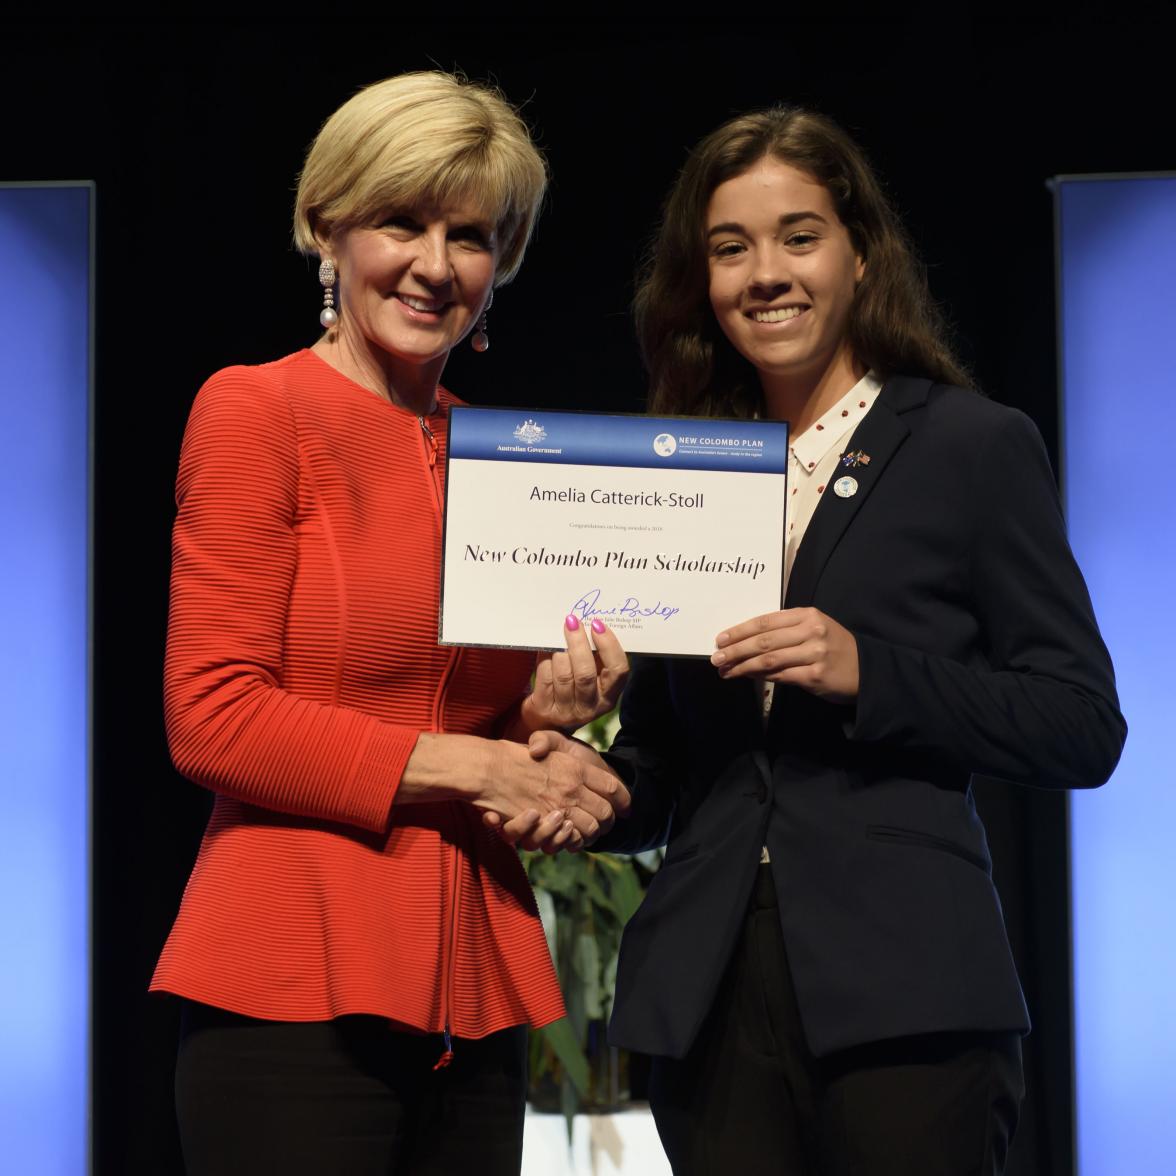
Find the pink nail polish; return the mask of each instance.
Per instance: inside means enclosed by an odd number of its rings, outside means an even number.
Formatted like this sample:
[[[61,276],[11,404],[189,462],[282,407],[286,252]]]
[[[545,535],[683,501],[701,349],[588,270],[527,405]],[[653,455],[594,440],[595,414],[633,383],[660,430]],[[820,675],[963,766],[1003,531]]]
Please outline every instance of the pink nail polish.
[[[593,618],[591,622],[592,631],[597,634],[602,634],[606,628],[605,624],[598,618]]]
[[[570,631],[574,632],[580,629],[580,623],[577,617],[573,614],[568,614],[565,619],[565,627]]]

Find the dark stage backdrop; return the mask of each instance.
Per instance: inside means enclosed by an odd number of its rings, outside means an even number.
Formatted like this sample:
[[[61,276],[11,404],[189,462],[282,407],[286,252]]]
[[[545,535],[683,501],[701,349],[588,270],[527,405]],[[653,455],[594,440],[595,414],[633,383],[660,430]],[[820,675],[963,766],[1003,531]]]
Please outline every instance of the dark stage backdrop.
[[[644,387],[628,316],[633,271],[683,149],[731,113],[784,98],[828,111],[862,139],[894,194],[929,265],[932,285],[958,327],[960,349],[989,393],[1030,413],[1056,454],[1052,222],[1045,178],[1060,173],[1172,168],[1166,39],[1150,24],[1088,24],[1072,4],[1055,23],[994,28],[938,14],[845,25],[810,19],[819,10],[719,13],[699,28],[405,27],[391,11],[379,25],[325,19],[312,29],[186,26],[6,27],[0,89],[6,113],[0,179],[95,179],[98,205],[94,747],[94,1171],[102,1176],[180,1172],[171,1100],[175,1008],[144,993],[194,855],[209,802],[169,767],[159,700],[174,470],[187,409],[201,380],[225,363],[266,361],[314,341],[321,295],[312,268],[290,250],[289,213],[299,160],[322,119],[360,85],[403,70],[440,66],[495,80],[524,111],[548,153],[554,177],[548,206],[520,278],[495,298],[488,355],[455,354],[445,383],[474,403],[639,410]],[[994,784],[980,789],[1008,921],[1037,1029],[1028,1041],[1029,1098],[1012,1170],[1046,1176],[1072,1171],[1065,805],[1062,796]]]

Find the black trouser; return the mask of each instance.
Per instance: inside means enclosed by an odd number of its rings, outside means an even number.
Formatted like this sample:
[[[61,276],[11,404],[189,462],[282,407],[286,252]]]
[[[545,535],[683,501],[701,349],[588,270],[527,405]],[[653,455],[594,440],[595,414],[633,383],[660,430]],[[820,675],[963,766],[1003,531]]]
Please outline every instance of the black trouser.
[[[877,1043],[817,1059],[806,1048],[783,942],[770,866],[763,865],[740,940],[709,1017],[686,1059],[654,1058],[649,1095],[659,1133],[677,1176],[788,1174],[794,1176],[986,1176],[1002,1172],[1024,1092],[1019,1037],[1015,1034],[944,1033]]]
[[[441,1036],[399,1032],[377,1017],[350,1016],[324,1022],[296,1023],[260,1021],[191,1003],[185,1006],[176,1074],[176,1098],[182,1146],[189,1176],[426,1176],[474,1173],[489,1176],[517,1176],[521,1163],[526,1083],[526,1030],[518,1026],[479,1040],[455,1040],[452,1064],[438,1071],[433,1069],[444,1048]]]

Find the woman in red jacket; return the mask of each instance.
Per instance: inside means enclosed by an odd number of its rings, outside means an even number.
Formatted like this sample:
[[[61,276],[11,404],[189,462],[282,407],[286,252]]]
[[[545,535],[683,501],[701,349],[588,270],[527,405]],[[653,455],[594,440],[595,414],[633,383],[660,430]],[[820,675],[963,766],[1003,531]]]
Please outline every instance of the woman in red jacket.
[[[517,272],[546,185],[545,167],[517,114],[494,92],[438,72],[397,76],[363,90],[330,117],[310,149],[296,194],[295,241],[320,260],[323,336],[310,348],[266,365],[223,369],[200,389],[185,435],[178,480],[165,693],[169,742],[179,770],[216,793],[213,814],[151,988],[185,997],[176,1104],[190,1173],[517,1172],[521,1156],[525,1024],[544,1025],[564,1012],[534,900],[508,833],[526,827],[530,845],[573,848],[607,828],[628,797],[612,775],[563,755],[534,761],[524,742],[536,728],[575,726],[612,706],[628,669],[616,637],[596,625],[597,657],[573,617],[564,625],[568,651],[535,662],[526,653],[439,647],[436,640],[447,409],[458,401],[438,383],[450,350],[472,331],[475,350],[485,350],[491,290]],[[487,812],[508,830],[507,839],[483,826]]]

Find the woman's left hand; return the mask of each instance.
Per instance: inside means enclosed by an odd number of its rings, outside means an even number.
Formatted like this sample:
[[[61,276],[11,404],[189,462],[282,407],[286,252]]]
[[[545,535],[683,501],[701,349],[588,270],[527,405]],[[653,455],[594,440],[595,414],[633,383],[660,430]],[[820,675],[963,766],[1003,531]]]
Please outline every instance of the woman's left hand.
[[[534,686],[531,694],[522,703],[520,717],[526,731],[531,732],[549,728],[573,731],[612,709],[616,705],[629,673],[628,658],[615,634],[597,617],[591,623],[596,649],[594,653],[583,623],[570,613],[563,626],[567,652],[542,653],[537,656]]]
[[[859,666],[856,640],[848,630],[827,615],[812,607],[782,610],[754,618],[719,634],[711,661],[723,678],[749,677],[794,685],[829,701],[848,702],[856,698],[859,690]]]

